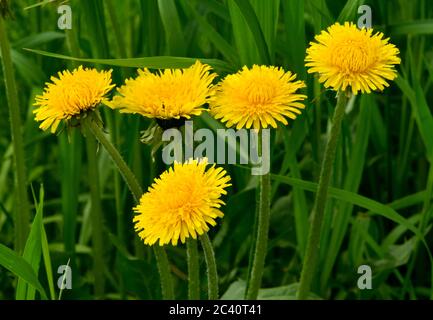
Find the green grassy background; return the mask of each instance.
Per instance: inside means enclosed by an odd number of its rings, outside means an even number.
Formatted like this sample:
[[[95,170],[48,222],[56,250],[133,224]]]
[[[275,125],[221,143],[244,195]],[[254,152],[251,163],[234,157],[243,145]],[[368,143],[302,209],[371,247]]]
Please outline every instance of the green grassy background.
[[[313,284],[314,296],[324,299],[433,299],[432,265],[428,249],[432,244],[433,130],[432,106],[433,102],[433,2],[425,0],[326,1],[322,0],[124,0],[73,0],[66,2],[72,7],[73,28],[65,33],[57,28],[57,8],[61,1],[29,8],[37,0],[12,0],[13,17],[7,23],[22,116],[29,198],[32,204],[31,231],[23,258],[14,250],[14,217],[19,199],[13,191],[13,155],[3,71],[0,75],[0,263],[0,299],[59,298],[57,267],[70,261],[73,271],[73,290],[64,290],[61,299],[93,299],[94,276],[91,234],[89,180],[85,143],[78,131],[68,140],[65,134],[56,136],[40,131],[32,115],[34,96],[39,93],[50,76],[61,70],[82,64],[102,68],[113,68],[113,79],[118,86],[139,67],[159,68],[188,66],[198,57],[210,63],[221,76],[253,64],[272,64],[297,73],[307,84],[306,111],[295,121],[272,132],[272,205],[269,241],[261,298],[293,299],[300,274],[319,168],[336,94],[324,89],[304,68],[305,49],[316,33],[337,21],[358,21],[358,5],[367,4],[372,8],[374,28],[385,33],[400,50],[402,63],[398,68],[399,78],[383,93],[358,96],[351,100],[344,120],[335,163],[320,250],[319,268]],[[101,147],[98,153],[99,180],[104,220],[104,267],[96,271],[105,275],[105,299],[159,299],[161,295],[155,262],[151,249],[140,242],[132,227],[132,198]],[[215,249],[223,298],[241,298],[245,284],[254,218],[254,200],[256,181],[249,171],[236,166],[226,166],[234,182],[226,199],[225,216],[210,233]],[[100,108],[107,131],[144,187],[165,167],[151,167],[150,147],[139,143],[140,131],[148,127],[151,122],[138,116],[121,115],[106,108]],[[176,298],[187,299],[186,246],[167,247],[175,280]],[[373,272],[373,290],[359,290],[357,268],[363,264],[371,265]],[[206,113],[195,119],[194,127],[223,128]],[[206,298],[206,280],[204,260],[201,256],[201,280],[202,298]],[[425,243],[415,234],[425,234]]]

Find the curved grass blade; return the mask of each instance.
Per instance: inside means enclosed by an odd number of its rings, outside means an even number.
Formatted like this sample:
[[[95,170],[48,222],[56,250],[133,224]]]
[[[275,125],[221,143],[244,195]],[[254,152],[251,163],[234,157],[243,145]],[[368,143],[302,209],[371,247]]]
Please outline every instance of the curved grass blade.
[[[237,65],[239,63],[238,55],[235,49],[216,31],[212,25],[207,22],[207,20],[198,13],[193,4],[189,2],[186,2],[189,7],[191,12],[198,23],[202,31],[207,37],[214,45],[217,50],[229,61]]]
[[[423,237],[415,226],[411,224],[408,220],[399,214],[394,210],[388,206],[385,205],[366,197],[341,189],[330,187],[329,190],[329,196],[338,200],[352,203],[353,204],[366,209],[372,212],[380,215],[388,219],[404,226],[422,239]],[[311,192],[316,192],[317,188],[317,183],[307,181],[273,174],[271,174],[271,179],[290,185],[298,187]]]
[[[426,249],[431,267],[433,264],[433,257],[430,249],[426,242],[423,234],[407,219],[400,215],[390,207],[368,198],[348,191],[336,188],[330,187],[328,191],[330,196],[341,201],[346,201],[380,215],[405,227],[414,233],[423,244]],[[312,192],[317,192],[317,183],[310,182],[298,179],[272,174],[271,175],[271,179],[294,186],[296,186]]]
[[[122,67],[143,68],[145,67],[151,69],[178,68],[183,68],[188,67],[195,63],[196,59],[204,63],[208,64],[217,70],[229,72],[233,71],[232,67],[227,63],[221,60],[215,59],[192,58],[168,56],[160,56],[136,58],[120,59],[98,59],[78,58],[44,51],[25,48],[25,50],[41,55],[50,57],[60,59],[97,64]]]
[[[29,236],[26,243],[23,254],[23,258],[29,263],[36,275],[39,269],[41,257],[41,233],[42,215],[42,211],[39,206],[32,224]],[[28,286],[27,282],[23,278],[19,277],[16,290],[16,300],[33,300],[35,296],[35,288]]]
[[[175,2],[172,0],[158,0],[158,5],[161,18],[164,27],[168,49],[168,53],[176,55],[183,55],[186,53],[185,40]]]
[[[420,20],[402,23],[394,25],[389,26],[389,33],[395,35],[420,35],[433,34],[433,19],[428,19],[430,20]]]
[[[420,84],[419,82],[415,83],[412,88],[409,83],[402,75],[398,75],[395,81],[397,85],[409,100],[412,107],[412,109],[418,128],[426,149],[426,156],[430,163],[433,163],[433,140],[430,138],[433,137],[433,117],[430,110]]]
[[[44,6],[57,0],[45,0],[40,2],[39,2],[29,6],[25,7],[24,10],[27,10],[35,8],[42,6]],[[64,2],[66,2],[65,0]]]
[[[343,23],[346,21],[351,21],[356,17],[358,8],[361,5],[366,1],[364,0],[348,0],[340,13],[340,14],[337,20],[338,22]]]
[[[233,0],[236,4],[240,10],[252,34],[254,39],[260,56],[263,64],[270,64],[271,61],[268,47],[265,38],[264,34],[256,14],[255,14],[254,10],[249,1],[243,0]]]
[[[15,252],[9,248],[1,244],[0,245],[0,265],[8,270],[25,281],[40,292],[43,299],[47,299],[47,297],[44,289],[40,283],[32,267],[25,259],[21,257]]]

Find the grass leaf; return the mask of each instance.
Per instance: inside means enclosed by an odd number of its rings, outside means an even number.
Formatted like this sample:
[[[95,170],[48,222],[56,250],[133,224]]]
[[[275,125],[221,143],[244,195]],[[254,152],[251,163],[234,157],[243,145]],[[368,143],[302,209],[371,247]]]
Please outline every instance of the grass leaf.
[[[422,238],[417,228],[411,224],[408,220],[399,214],[390,207],[368,198],[345,190],[329,187],[329,196],[338,200],[348,202],[366,209],[372,212],[380,215],[390,220],[403,225],[409,230]],[[270,179],[301,188],[308,191],[315,192],[317,191],[317,183],[310,182],[303,180],[272,174]]]
[[[217,70],[227,71],[229,72],[233,69],[226,62],[216,59],[189,58],[183,57],[161,56],[146,57],[140,58],[118,59],[98,59],[78,58],[39,50],[27,49],[26,50],[37,54],[54,58],[75,61],[89,63],[122,67],[141,68],[159,69],[168,68],[185,68],[194,64],[197,59],[212,66]]]
[[[32,267],[24,258],[19,256],[15,252],[4,245],[0,244],[0,266],[2,266],[14,274],[18,277],[21,278],[41,293],[42,298],[47,299],[45,292],[36,275]]]

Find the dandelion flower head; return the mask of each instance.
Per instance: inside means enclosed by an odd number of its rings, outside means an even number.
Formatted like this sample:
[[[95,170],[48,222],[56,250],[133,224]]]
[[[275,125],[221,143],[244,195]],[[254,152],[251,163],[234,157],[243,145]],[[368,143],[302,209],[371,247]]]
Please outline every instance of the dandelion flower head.
[[[145,244],[152,245],[159,241],[159,245],[171,244],[177,246],[179,239],[183,244],[188,237],[196,238],[209,230],[209,225],[216,226],[215,218],[224,217],[220,209],[224,203],[220,197],[228,192],[224,189],[230,185],[230,178],[224,169],[213,165],[208,168],[207,159],[195,160],[191,159],[184,163],[175,163],[173,167],[162,173],[142,196],[139,204],[133,209],[137,214],[134,218],[135,228]]]
[[[229,75],[223,79],[217,87],[215,95],[211,102],[210,107],[211,114],[229,127],[236,127],[236,129],[246,128],[248,129],[252,127],[256,129],[271,127],[276,128],[278,121],[287,126],[288,122],[286,118],[295,119],[305,107],[302,102],[306,97],[305,95],[298,93],[298,90],[306,86],[303,81],[295,81],[296,75],[289,72],[285,72],[282,68],[271,66],[263,66],[255,65],[251,68],[244,67],[238,73]]]
[[[61,121],[63,120],[67,121],[82,114],[92,110],[99,104],[105,100],[105,97],[114,86],[111,82],[111,70],[107,71],[98,71],[95,69],[84,68],[81,66],[71,71],[67,70],[58,73],[58,77],[51,76],[51,83],[47,83],[45,88],[43,94],[36,96],[36,101],[34,105],[38,107],[33,111],[36,121],[41,122],[40,127],[43,131],[51,128],[51,132],[55,133]]]
[[[212,83],[216,76],[212,71],[209,65],[197,61],[191,67],[183,69],[169,69],[161,70],[157,73],[150,72],[147,68],[138,70],[138,77],[131,79],[127,79],[124,85],[118,89],[119,95],[115,96],[109,106],[118,109],[122,112],[127,113],[139,114],[145,117],[167,120],[184,118],[188,119],[195,115],[200,115],[205,109],[205,105],[213,94],[213,87]]]
[[[369,93],[374,90],[382,90],[389,85],[387,81],[395,79],[397,75],[394,66],[400,64],[399,52],[398,48],[389,42],[389,38],[384,38],[383,34],[379,32],[374,33],[373,29],[358,29],[355,24],[346,22],[342,25],[338,23],[332,25],[315,37],[316,42],[311,42],[310,46],[307,50],[306,65],[309,68],[308,73],[319,73],[319,81],[323,83],[326,88],[330,87],[337,91],[340,90],[344,91],[349,87],[353,94],[357,94],[359,91]]]

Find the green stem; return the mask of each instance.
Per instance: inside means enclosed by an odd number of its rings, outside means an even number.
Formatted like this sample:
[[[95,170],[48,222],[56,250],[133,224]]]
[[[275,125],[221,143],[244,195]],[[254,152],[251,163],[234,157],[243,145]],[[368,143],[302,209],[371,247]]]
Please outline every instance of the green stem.
[[[321,84],[315,76],[314,81],[314,86],[313,86],[315,105],[314,103],[315,123],[315,132],[314,143],[312,147],[313,160],[318,163],[319,156],[321,151],[321,113]],[[314,178],[318,177],[319,172],[317,166],[315,166],[313,174]]]
[[[107,137],[103,132],[99,125],[93,121],[88,121],[87,124],[90,130],[96,138],[103,146],[113,161],[124,180],[131,192],[136,202],[138,203],[143,193],[142,189],[137,180],[135,176],[130,169],[118,151]]]
[[[187,241],[187,253],[188,275],[188,285],[189,283],[188,292],[188,300],[199,300],[200,298],[199,267],[199,259],[197,241],[196,239],[189,238]]]
[[[75,249],[76,239],[77,219],[78,205],[79,207],[78,197],[80,185],[82,153],[82,134],[77,130],[73,130],[70,134],[70,142],[67,135],[59,135],[60,159],[60,169],[62,173],[61,186],[61,208],[63,216],[63,241],[66,254],[71,261],[71,268],[74,270],[76,266],[76,254]]]
[[[337,144],[341,129],[341,125],[344,115],[347,102],[347,97],[344,92],[338,91],[337,103],[332,120],[330,136],[325,149],[324,160],[323,158],[319,179],[318,188],[315,199],[307,246],[301,276],[299,287],[297,294],[297,299],[306,299],[309,293],[312,280],[315,273],[319,249],[320,238],[327,198],[332,169],[335,157],[336,149]]]
[[[166,252],[164,248],[155,244],[153,248],[157,263],[159,274],[160,274],[162,295],[163,299],[168,300],[174,300],[175,297],[171,273],[170,272],[170,266]]]
[[[199,263],[199,258],[198,251],[197,240],[192,238],[188,238],[186,243],[187,251],[188,278],[188,300],[200,300],[200,282],[199,278],[200,274]],[[175,160],[179,162],[183,162],[183,143],[184,139],[181,139],[175,146],[174,150]],[[184,126],[181,134],[185,137],[185,128]]]
[[[200,239],[204,254],[207,267],[208,285],[208,300],[218,300],[218,279],[216,262],[214,252],[211,242],[206,232],[204,234],[200,236]]]
[[[248,261],[247,277],[246,281],[245,296],[248,291],[249,291],[249,287],[251,275],[251,271],[252,271],[255,253],[255,246],[257,238],[257,232],[253,232],[251,236],[250,247]],[[256,208],[255,206],[254,218],[253,229],[251,230],[257,230],[258,228],[258,221],[260,206],[260,198],[259,196],[260,192],[260,188],[256,188],[255,190]]]
[[[260,176],[259,181],[258,192],[256,192],[256,233],[253,254],[253,259],[246,289],[245,298],[249,300],[257,299],[258,293],[261,286],[267,250],[270,214],[270,191],[271,193],[270,177],[269,172]],[[258,147],[262,155],[263,161],[270,161],[266,152],[263,148],[261,141],[261,137],[259,135]]]
[[[257,299],[258,293],[261,285],[267,250],[268,237],[270,213],[270,192],[271,188],[270,183],[270,174],[265,174],[260,177],[259,184],[258,201],[259,211],[258,209],[257,229],[254,247],[254,252],[253,261],[245,298],[249,300]]]
[[[88,170],[91,201],[91,216],[92,230],[92,239],[94,262],[95,293],[96,298],[103,298],[105,285],[104,280],[104,272],[105,266],[104,262],[103,235],[103,221],[101,199],[99,179],[97,160],[97,147],[95,138],[91,135],[86,136],[86,142],[88,161]]]
[[[136,202],[138,203],[143,192],[136,178],[121,156],[118,151],[113,145],[102,131],[98,124],[91,120],[85,123],[96,138],[103,146],[113,161],[131,192]],[[164,248],[155,245],[153,247],[161,280],[162,295],[164,299],[174,299],[174,292],[169,262]]]
[[[122,190],[120,182],[120,176],[117,170],[115,170],[114,175],[114,188],[115,200],[117,227],[117,235],[122,245],[126,245],[125,226],[125,220],[122,203]],[[116,116],[114,120],[115,124],[113,128],[115,131],[115,141],[119,141],[119,135],[118,135],[120,124],[119,118]]]
[[[12,61],[9,41],[6,32],[3,18],[0,14],[0,46],[8,105],[9,109],[10,122],[14,156],[16,193],[15,202],[16,206],[15,223],[16,236],[15,237],[15,245],[16,251],[22,253],[25,245],[29,230],[30,213],[30,209],[28,200],[25,164],[25,156],[23,140],[21,129],[22,128],[20,115],[19,102]]]

